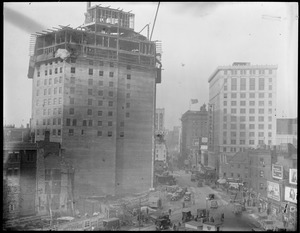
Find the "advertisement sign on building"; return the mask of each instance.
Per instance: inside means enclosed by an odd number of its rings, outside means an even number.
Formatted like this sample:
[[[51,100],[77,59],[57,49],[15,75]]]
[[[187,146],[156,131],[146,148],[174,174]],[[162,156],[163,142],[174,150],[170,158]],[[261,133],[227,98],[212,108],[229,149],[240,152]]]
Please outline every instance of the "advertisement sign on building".
[[[283,166],[274,164],[272,164],[272,177],[276,179],[283,179]]]
[[[208,142],[208,138],[206,137],[202,137],[202,143],[207,143]]]
[[[297,185],[297,169],[290,169],[289,172],[289,182],[290,184],[294,184]]]
[[[268,181],[267,182],[267,197],[277,201],[280,201],[280,193],[279,184],[277,183],[272,182]]]
[[[290,202],[297,203],[297,189],[295,188],[289,187],[285,187],[285,200]]]

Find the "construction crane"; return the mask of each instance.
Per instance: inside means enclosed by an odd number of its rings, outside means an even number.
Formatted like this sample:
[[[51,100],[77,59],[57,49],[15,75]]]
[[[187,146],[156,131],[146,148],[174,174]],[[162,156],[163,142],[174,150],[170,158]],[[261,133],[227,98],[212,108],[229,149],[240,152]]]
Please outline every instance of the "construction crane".
[[[150,37],[150,41],[151,41],[154,29],[157,16],[160,4],[160,2],[158,2],[158,4],[155,17],[152,29]]]

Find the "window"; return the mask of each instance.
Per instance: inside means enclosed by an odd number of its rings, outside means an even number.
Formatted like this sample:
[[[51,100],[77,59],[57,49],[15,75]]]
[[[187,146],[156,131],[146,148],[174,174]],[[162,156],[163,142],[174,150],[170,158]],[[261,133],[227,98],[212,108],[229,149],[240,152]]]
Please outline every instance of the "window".
[[[70,108],[69,110],[69,114],[72,115],[74,114],[74,108]]]
[[[264,114],[264,109],[259,109],[259,114]]]
[[[99,71],[99,76],[103,76],[104,74],[104,72],[103,71]]]
[[[92,89],[88,89],[88,95],[92,95]]]
[[[252,145],[254,145],[254,140],[249,140],[249,144]]]
[[[75,69],[76,71],[75,67],[71,67],[71,73],[75,73]]]
[[[249,124],[249,129],[255,129],[255,124]]]
[[[234,173],[231,173],[231,177],[235,176],[234,175]]]
[[[99,82],[99,86],[103,86],[103,81],[101,79]]]
[[[73,136],[74,134],[74,129],[69,129],[69,134],[68,132],[69,136]]]
[[[93,60],[89,60],[89,65],[93,65],[94,64]]]
[[[126,96],[126,98],[130,98],[130,93],[127,93]]]
[[[272,116],[268,116],[268,121],[271,122],[272,120]]]
[[[231,116],[231,121],[236,122],[237,118],[236,116]]]
[[[56,125],[56,118],[53,118],[53,125]]]
[[[260,183],[260,189],[263,190],[264,188],[264,184],[262,183]]]
[[[36,96],[39,96],[39,90],[36,91]]]
[[[104,62],[103,61],[99,61],[99,66],[104,66]]]
[[[264,90],[264,78],[259,78],[259,90]]]
[[[77,119],[73,119],[73,126],[77,126]]]
[[[223,121],[227,122],[225,121],[227,121],[227,116],[223,116]]]
[[[44,80],[44,85],[47,85],[47,79]]]
[[[264,132],[259,132],[258,135],[260,137],[264,137]]]
[[[240,93],[240,98],[246,98],[246,93]]]
[[[249,90],[255,90],[255,79],[254,78],[250,78],[250,83]]]
[[[57,94],[57,87],[55,87],[54,90],[54,94]]]
[[[93,120],[89,120],[88,123],[89,126],[93,126]]]
[[[58,114],[61,114],[61,108],[58,108]]]
[[[227,114],[227,109],[224,108],[223,110],[224,114]]]
[[[255,101],[249,101],[249,105],[251,106],[255,106]]]
[[[249,110],[250,115],[251,114],[255,114],[255,109],[251,108]]]
[[[114,72],[109,72],[109,77],[114,77]]]
[[[102,136],[102,131],[97,131],[97,136]]]
[[[237,97],[237,93],[231,93],[231,98],[236,98]]]
[[[223,105],[226,106],[227,106],[227,101],[224,101]]]
[[[223,141],[223,144],[227,145],[225,144],[227,144],[227,140],[225,138]]]
[[[255,121],[255,116],[249,116],[249,121]]]
[[[102,116],[103,112],[102,111],[98,111],[98,116]]]
[[[257,128],[261,129],[264,129],[264,124],[260,124],[258,125],[259,127]]]
[[[244,145],[245,144],[245,140],[240,140],[240,145]]]
[[[109,87],[113,87],[114,85],[114,84],[111,80],[109,83]]]
[[[91,68],[89,68],[88,73],[89,75],[93,75],[93,69]]]
[[[62,67],[60,67],[60,73],[62,73]]]
[[[232,78],[231,81],[231,90],[237,90],[237,79],[236,78]]]
[[[93,100],[92,99],[88,99],[88,105],[92,105]]]
[[[112,135],[112,131],[108,131],[108,137],[111,137]]]
[[[75,84],[75,77],[70,77],[70,82],[71,84]]]
[[[110,62],[110,67],[114,67],[114,63],[112,62]]]
[[[59,100],[59,104],[63,103],[62,102],[62,98],[60,96]]]
[[[264,106],[264,101],[259,101],[259,106]]]
[[[108,121],[108,126],[112,126],[112,121]]]
[[[255,132],[249,132],[249,137],[255,137]]]
[[[236,137],[236,132],[232,131],[234,132],[231,132],[230,136],[232,137]]]
[[[236,106],[236,101],[231,101],[231,106]]]
[[[51,88],[49,88],[48,91],[48,95],[51,95]]]
[[[272,109],[268,109],[268,114],[272,114]]]
[[[47,125],[50,125],[50,119],[47,119]]]
[[[75,87],[70,87],[70,94],[74,94],[75,92]]]
[[[93,85],[93,79],[89,79],[88,81],[88,85]]]
[[[245,78],[241,78],[240,81],[240,90],[246,90],[246,79]]]
[[[240,111],[241,114],[245,114],[246,113],[246,109],[245,108],[241,108]]]
[[[264,121],[264,116],[259,116],[258,119],[258,121]]]
[[[223,129],[226,130],[227,128],[227,124],[223,124]]]
[[[51,109],[48,109],[48,115],[51,115]]]
[[[113,105],[113,101],[109,101],[108,104],[109,107],[112,107]]]
[[[70,98],[72,97],[68,98],[70,99],[70,104],[74,104],[74,98]]]
[[[37,77],[40,77],[40,71],[37,72]]]
[[[120,132],[120,137],[124,137],[124,132]]]
[[[53,115],[57,115],[57,108],[54,108],[53,111]]]
[[[43,109],[43,115],[46,115],[46,109]]]
[[[62,83],[62,77],[59,77],[59,83]]]
[[[130,108],[130,103],[126,103],[126,108]]]
[[[87,121],[85,120],[83,120],[83,124],[81,125],[86,126],[87,126]]]
[[[259,93],[259,98],[264,98],[264,93]]]
[[[87,115],[92,115],[92,109],[88,109],[87,111]]]
[[[61,129],[58,129],[57,135],[60,136],[61,134]]]
[[[102,121],[98,121],[98,126],[102,126]]]
[[[102,100],[98,100],[98,106],[103,106],[103,101]]]
[[[44,95],[47,95],[47,89],[44,89]]]
[[[131,70],[131,66],[129,65],[127,65],[127,70]]]
[[[58,118],[58,125],[61,125],[61,118]]]
[[[236,109],[231,109],[231,113],[234,114],[236,114]]]
[[[231,129],[236,129],[236,124],[231,124]]]
[[[240,101],[240,105],[243,106],[245,106],[246,105],[246,101]]]
[[[240,124],[240,129],[245,129],[246,125],[245,127],[245,124]]]
[[[268,101],[268,105],[271,106],[272,106],[272,101]]]
[[[113,91],[109,91],[108,94],[110,97],[113,97]]]
[[[127,112],[126,115],[127,118],[131,117],[130,116],[129,112]]]
[[[240,137],[245,137],[246,136],[245,132],[240,132]]]
[[[45,76],[47,76],[47,70],[45,70]]]
[[[270,98],[272,98],[272,93],[269,93],[268,96]]]
[[[43,119],[43,125],[46,125],[46,119]]]
[[[238,179],[240,176],[240,174],[238,172],[237,175]]]
[[[103,96],[103,90],[99,90],[98,93],[99,96]]]
[[[62,92],[62,87],[59,87],[59,94],[63,93]],[[72,88],[71,86],[71,91],[70,91],[72,94]],[[75,93],[75,88],[73,90]]]
[[[108,114],[108,116],[113,116],[113,112],[111,111],[109,111]]]
[[[127,74],[127,79],[130,80],[131,79],[131,75],[129,74]]]
[[[66,126],[70,126],[71,122],[71,119],[66,119]]]

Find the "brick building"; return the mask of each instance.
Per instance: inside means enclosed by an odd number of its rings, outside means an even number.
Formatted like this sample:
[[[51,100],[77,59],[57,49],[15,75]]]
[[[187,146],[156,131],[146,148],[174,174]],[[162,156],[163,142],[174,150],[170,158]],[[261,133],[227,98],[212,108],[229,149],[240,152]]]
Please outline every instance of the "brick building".
[[[60,142],[66,159],[79,171],[75,173],[75,196],[84,196],[138,192],[147,190],[151,187],[153,179],[154,146],[155,97],[156,83],[160,82],[161,69],[160,56],[156,51],[156,44],[148,38],[134,31],[134,14],[126,12],[121,10],[97,6],[92,6],[88,2],[84,25],[79,29],[74,29],[67,27],[44,33],[38,33],[35,37],[36,42],[30,61],[28,76],[33,82],[32,117],[31,125],[38,141],[42,138],[46,128],[51,131],[50,139],[54,142]]]

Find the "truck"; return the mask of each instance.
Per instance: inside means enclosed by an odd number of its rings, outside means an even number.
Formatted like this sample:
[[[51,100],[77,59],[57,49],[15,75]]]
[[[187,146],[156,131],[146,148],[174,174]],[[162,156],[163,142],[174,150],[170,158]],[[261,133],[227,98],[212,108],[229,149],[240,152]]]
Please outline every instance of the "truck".
[[[103,220],[103,228],[106,230],[116,230],[120,228],[120,222],[119,218],[111,218]]]

